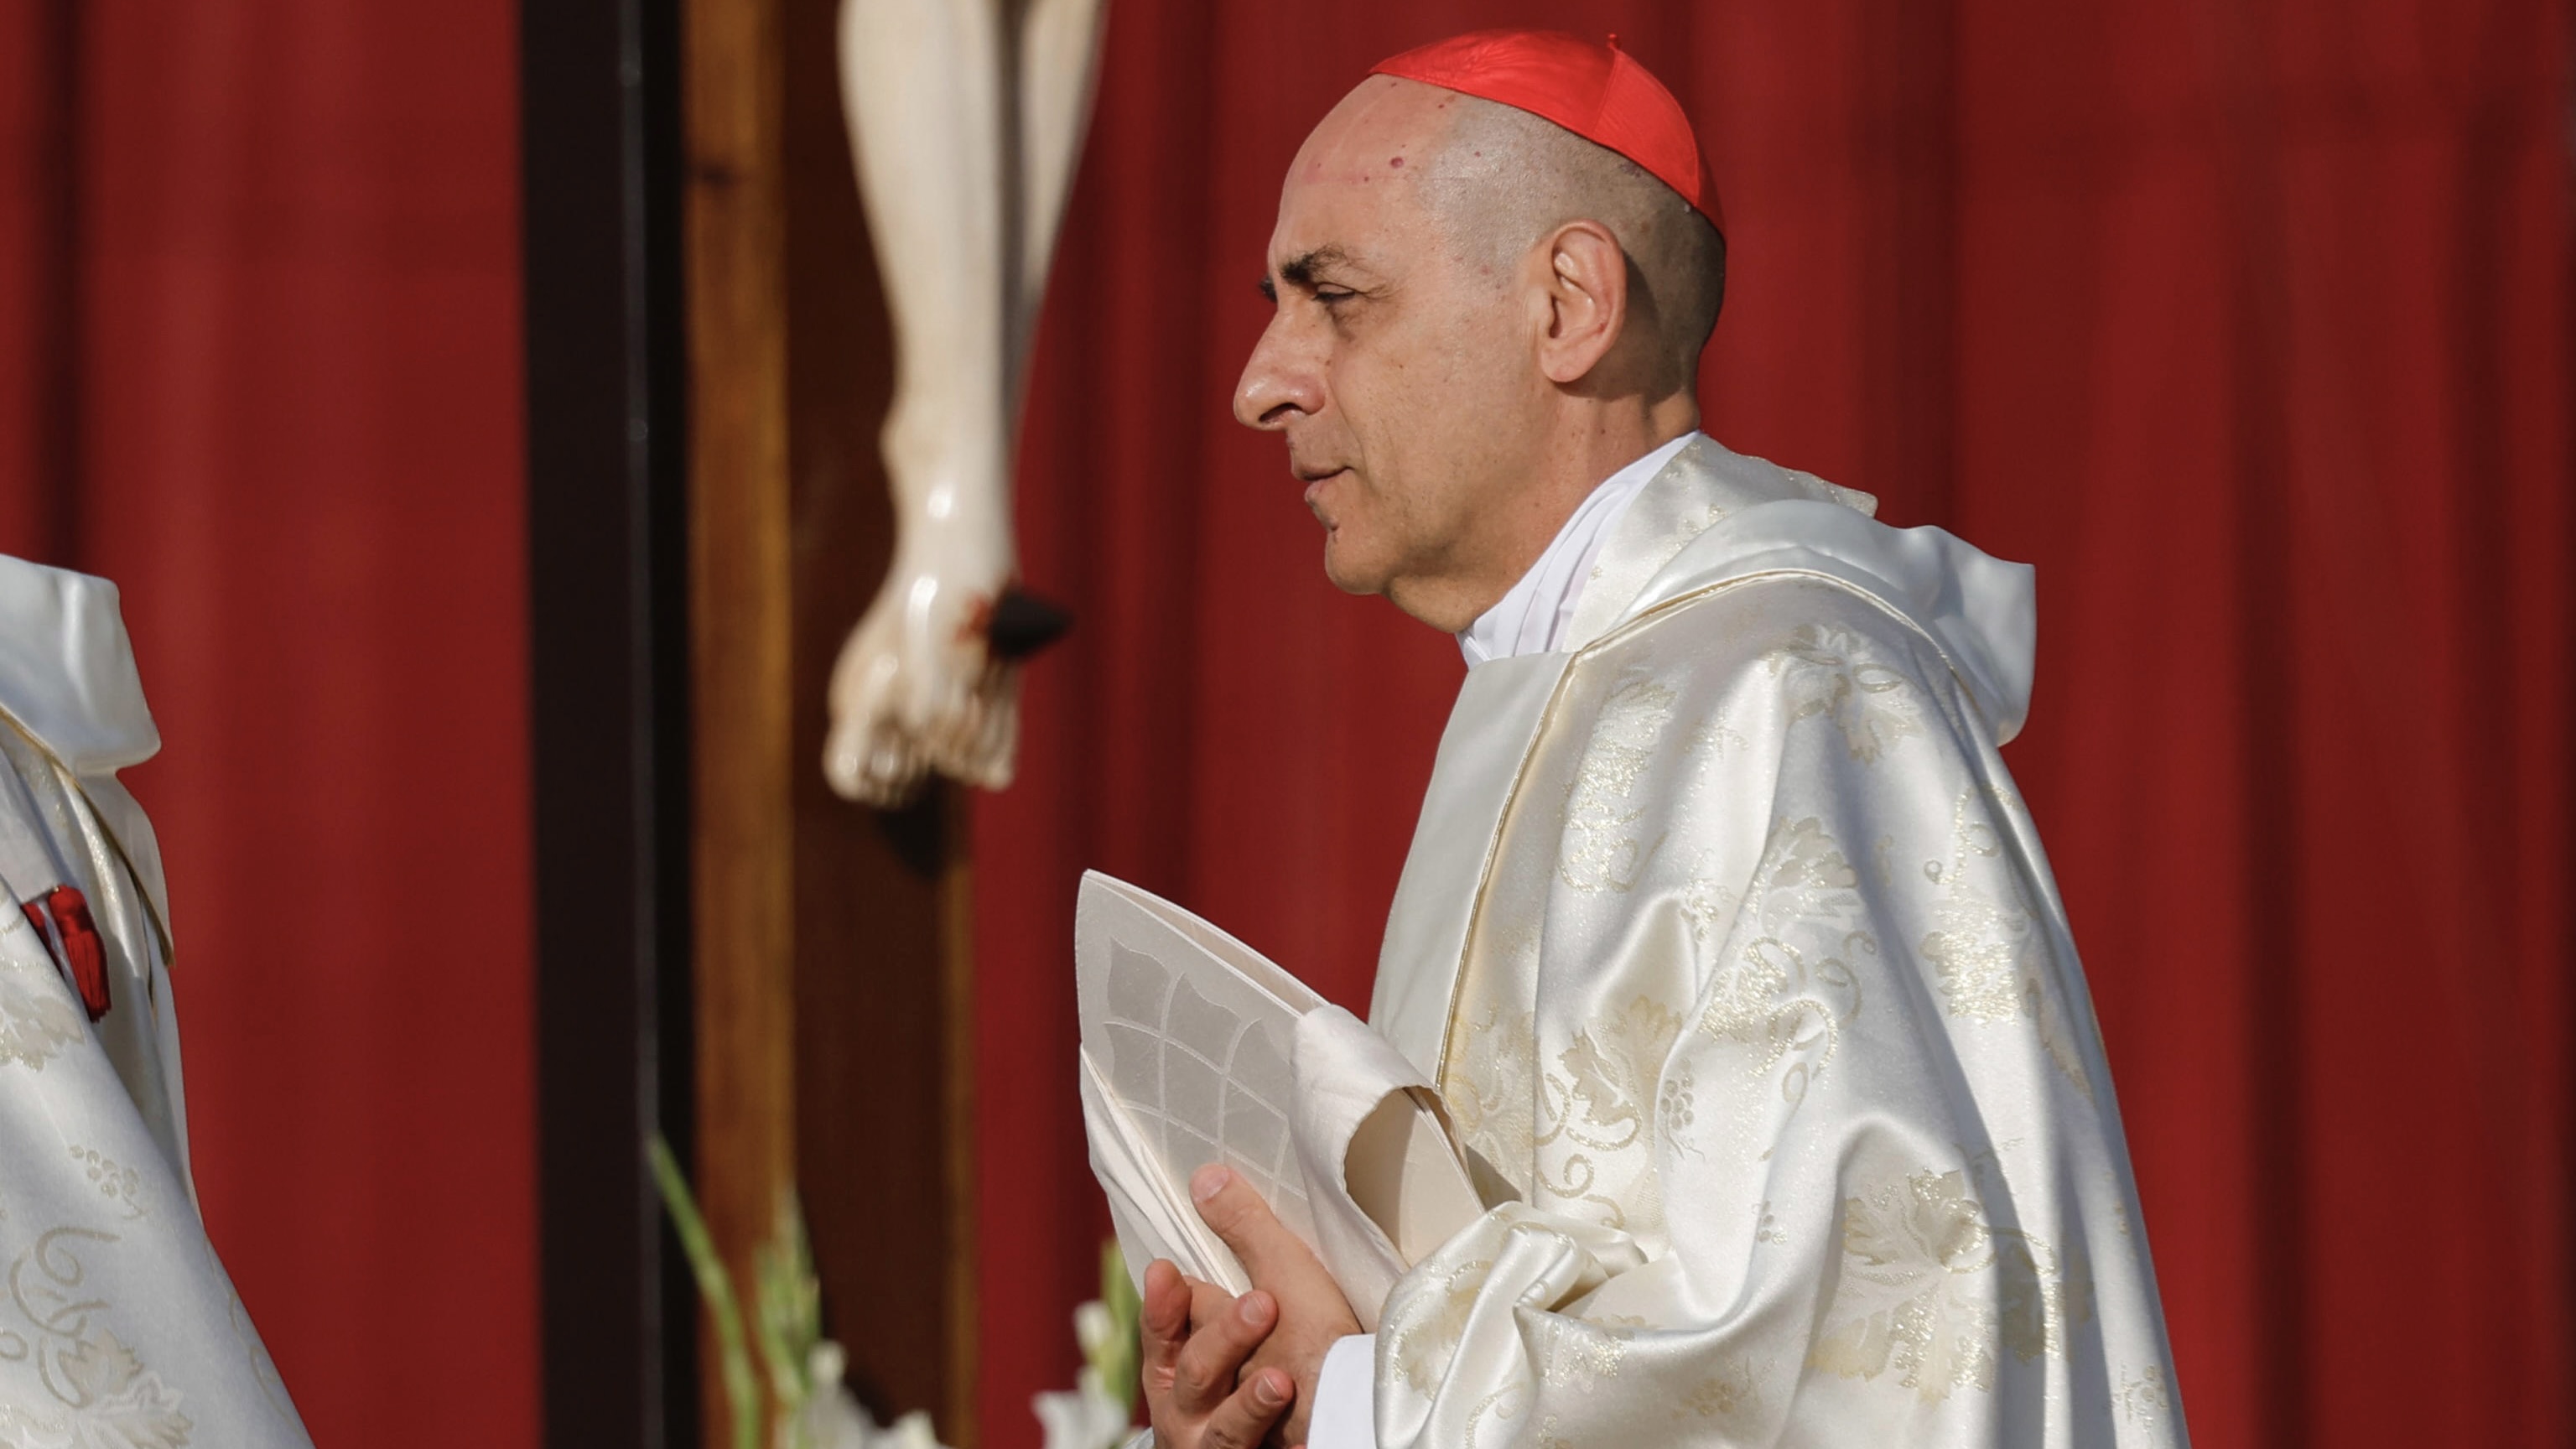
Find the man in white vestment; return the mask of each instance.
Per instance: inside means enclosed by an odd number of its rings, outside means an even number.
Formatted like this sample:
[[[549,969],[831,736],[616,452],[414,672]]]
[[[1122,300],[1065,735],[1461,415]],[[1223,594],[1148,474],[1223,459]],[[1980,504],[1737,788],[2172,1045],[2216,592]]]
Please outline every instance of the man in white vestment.
[[[0,1192],[0,1445],[15,1449],[284,1449],[309,1443],[295,1410],[202,1228],[190,1175],[179,1052],[168,968],[172,946],[159,856],[148,820],[114,775],[158,751],[111,583],[0,556]]]
[[[1872,499],[1724,447],[1698,432],[1694,373],[1723,289],[1722,219],[1686,119],[1664,88],[1617,49],[1558,35],[1488,31],[1395,57],[1326,116],[1291,165],[1263,281],[1277,309],[1239,384],[1237,416],[1281,436],[1325,535],[1329,577],[1457,636],[1469,661],[1386,934],[1370,1020],[1439,1091],[1488,1210],[1398,1280],[1368,1335],[1332,1277],[1227,1168],[1202,1168],[1192,1193],[1256,1285],[1237,1299],[1157,1263],[1146,1275],[1144,1374],[1156,1440],[1177,1449],[1610,1445],[2180,1445],[2185,1435],[2131,1171],[2084,978],[2034,829],[1997,751],[2023,723],[2035,630],[2031,576],[1941,531],[1875,523]]]

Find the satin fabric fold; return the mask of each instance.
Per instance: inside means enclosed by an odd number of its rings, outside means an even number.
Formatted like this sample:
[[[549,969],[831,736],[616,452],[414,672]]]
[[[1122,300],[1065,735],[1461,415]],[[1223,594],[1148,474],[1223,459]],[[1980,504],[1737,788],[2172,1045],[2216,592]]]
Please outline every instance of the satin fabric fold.
[[[108,584],[0,557],[0,709],[0,890],[14,899],[0,914],[0,1268],[0,1444],[38,1449],[117,1445],[291,1449],[309,1443],[293,1405],[203,1229],[191,1180],[159,858],[147,819],[108,771],[157,747]],[[97,928],[113,1005],[94,1025],[19,904],[63,884],[82,892]]]
[[[1480,665],[1461,692],[1390,924],[1371,1021],[1437,1081],[1492,1210],[1397,1282],[1378,1328],[1377,1425],[1385,1449],[1499,1443],[2167,1445],[2184,1441],[2171,1365],[2107,1067],[2057,893],[1998,748],[2026,709],[2032,613],[2029,575],[1935,530],[1888,530],[1819,481],[1708,445],[1684,450],[1623,519],[1599,572],[1634,583],[1621,606],[1578,605],[1576,650]]]

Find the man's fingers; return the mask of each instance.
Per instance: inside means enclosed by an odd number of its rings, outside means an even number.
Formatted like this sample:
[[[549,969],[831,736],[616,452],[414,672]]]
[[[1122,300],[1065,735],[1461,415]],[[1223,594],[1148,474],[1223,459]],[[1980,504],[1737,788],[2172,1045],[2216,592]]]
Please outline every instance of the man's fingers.
[[[1283,1276],[1322,1271],[1307,1246],[1279,1221],[1256,1189],[1236,1173],[1220,1164],[1202,1166],[1191,1178],[1191,1190],[1202,1219],[1234,1253],[1254,1282],[1275,1286]]]
[[[1141,1364],[1148,1369],[1171,1369],[1185,1340],[1190,1336],[1193,1314],[1193,1293],[1176,1266],[1165,1259],[1150,1263],[1144,1276],[1139,1315]]]
[[[1293,1387],[1287,1375],[1278,1369],[1266,1369],[1252,1376],[1243,1386],[1225,1399],[1207,1418],[1200,1441],[1201,1449],[1257,1449],[1271,1426],[1288,1406]]]
[[[1236,1297],[1219,1286],[1196,1279],[1184,1277],[1184,1282],[1192,1295],[1188,1323],[1191,1332],[1200,1330],[1234,1307]]]
[[[1236,1299],[1231,1307],[1191,1333],[1183,1345],[1175,1367],[1174,1400],[1185,1413],[1204,1414],[1215,1410],[1234,1393],[1243,1364],[1277,1323],[1277,1304],[1269,1294],[1255,1290]]]

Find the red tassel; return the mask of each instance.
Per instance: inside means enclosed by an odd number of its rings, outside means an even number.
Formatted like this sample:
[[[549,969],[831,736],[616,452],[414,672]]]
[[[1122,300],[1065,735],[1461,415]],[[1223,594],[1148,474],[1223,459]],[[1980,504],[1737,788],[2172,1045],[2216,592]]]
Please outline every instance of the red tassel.
[[[57,966],[65,970],[79,994],[89,1020],[94,1023],[104,1017],[111,1005],[104,947],[84,895],[77,888],[62,886],[50,891],[41,903],[27,902],[21,908],[42,937],[46,935],[49,913],[53,930],[60,938],[68,963],[58,959]],[[45,938],[49,955],[54,952],[51,938]]]

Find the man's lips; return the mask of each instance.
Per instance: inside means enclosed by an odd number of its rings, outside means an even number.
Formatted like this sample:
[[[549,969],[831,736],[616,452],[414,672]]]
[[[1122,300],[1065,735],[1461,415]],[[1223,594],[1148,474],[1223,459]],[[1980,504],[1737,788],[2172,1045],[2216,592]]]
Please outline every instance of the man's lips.
[[[1334,521],[1325,513],[1319,496],[1327,484],[1346,473],[1346,467],[1323,472],[1297,471],[1297,475],[1307,483],[1302,495],[1305,505],[1329,531],[1335,526]]]

